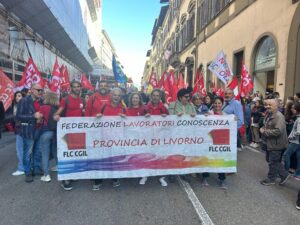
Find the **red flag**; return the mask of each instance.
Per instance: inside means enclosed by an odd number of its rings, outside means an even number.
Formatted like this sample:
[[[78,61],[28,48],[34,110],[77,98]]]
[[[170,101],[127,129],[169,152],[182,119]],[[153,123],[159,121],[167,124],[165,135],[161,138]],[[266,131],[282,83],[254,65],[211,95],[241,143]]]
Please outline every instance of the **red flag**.
[[[13,91],[15,86],[14,82],[8,78],[4,72],[0,69],[0,102],[1,100],[4,106],[4,110],[6,111],[12,103],[14,96],[14,91]]]
[[[232,89],[236,99],[239,99],[239,95],[238,84],[238,78],[235,76],[233,76],[233,78],[231,82],[229,83],[227,87],[231,89]]]
[[[165,82],[167,78],[168,74],[165,70],[161,77],[158,83],[157,87],[160,88],[164,88]]]
[[[50,90],[59,94],[60,93],[61,85],[61,74],[60,69],[57,58],[56,57],[55,63],[53,68],[52,77],[51,81],[49,85]]]
[[[210,86],[211,92],[215,93],[217,91],[215,83],[215,82],[214,80],[211,84],[211,88]]]
[[[81,77],[81,84],[83,89],[86,89],[93,90],[94,92],[94,88],[87,78],[85,74],[83,73]]]
[[[182,74],[179,72],[178,76],[177,85],[178,90],[179,90],[186,87],[186,86],[184,82]]]
[[[178,89],[177,87],[177,83],[175,79],[174,72],[175,71],[171,70],[168,75],[165,82],[164,83],[164,87],[166,98],[167,105],[171,103],[169,102],[176,101]]]
[[[61,89],[64,91],[69,91],[70,87],[70,83],[68,70],[66,66],[62,65],[60,69],[61,77]]]
[[[206,90],[204,86],[204,79],[202,71],[201,72],[199,68],[196,73],[196,77],[194,83],[194,85],[193,94],[198,93],[200,93],[202,96],[206,96]]]
[[[246,96],[252,91],[253,87],[253,83],[250,76],[248,71],[245,66],[244,61],[242,63],[242,68],[240,88],[241,96],[244,97]]]
[[[157,88],[158,84],[157,85],[156,73],[154,72],[152,72],[149,79],[149,82],[148,82],[153,88]]]
[[[224,91],[222,87],[221,86],[218,90],[217,88],[216,95],[221,97],[224,98]]]
[[[22,90],[23,88],[27,88],[30,89],[33,84],[39,84],[43,89],[45,84],[43,79],[37,67],[34,63],[32,58],[29,58],[29,59],[24,70],[22,78],[17,85],[15,89],[15,91]]]

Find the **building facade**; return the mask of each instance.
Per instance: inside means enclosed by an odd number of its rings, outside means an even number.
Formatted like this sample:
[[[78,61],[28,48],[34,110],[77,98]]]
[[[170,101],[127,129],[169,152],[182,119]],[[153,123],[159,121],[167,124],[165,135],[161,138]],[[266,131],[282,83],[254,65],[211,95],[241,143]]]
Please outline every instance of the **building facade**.
[[[91,71],[91,59],[88,54],[88,38],[86,30],[83,24],[79,4],[77,1],[69,1],[63,0],[59,2],[52,0],[39,0],[22,2],[14,0],[0,0],[0,68],[14,81],[19,81],[22,77],[25,65],[29,57],[32,57],[43,77],[46,78],[52,71],[56,56],[60,65],[65,64],[69,71],[70,79],[78,79],[83,71]]]
[[[289,0],[285,1],[273,0],[192,0],[188,1],[170,0],[168,11],[162,25],[154,38],[150,56],[145,66],[144,81],[150,75],[146,68],[154,69],[161,75],[160,68],[168,69],[172,68],[183,73],[185,79],[189,84],[193,83],[196,69],[202,67],[205,75],[206,89],[209,90],[212,83],[222,84],[207,68],[219,52],[223,50],[234,74],[240,78],[241,66],[243,61],[249,70],[254,82],[254,91],[267,92],[278,91],[282,97],[286,98],[300,91],[300,6],[298,0]],[[166,57],[158,67],[155,61],[171,50],[170,58]]]

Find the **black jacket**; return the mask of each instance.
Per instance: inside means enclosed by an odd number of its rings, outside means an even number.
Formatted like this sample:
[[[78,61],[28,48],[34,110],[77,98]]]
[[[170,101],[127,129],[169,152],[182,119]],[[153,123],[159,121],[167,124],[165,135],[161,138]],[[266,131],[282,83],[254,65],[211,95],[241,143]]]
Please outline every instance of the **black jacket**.
[[[21,99],[21,100],[18,105],[16,117],[19,122],[21,123],[20,130],[20,136],[27,138],[33,139],[36,126],[36,120],[34,116],[35,111],[33,98],[29,95]]]

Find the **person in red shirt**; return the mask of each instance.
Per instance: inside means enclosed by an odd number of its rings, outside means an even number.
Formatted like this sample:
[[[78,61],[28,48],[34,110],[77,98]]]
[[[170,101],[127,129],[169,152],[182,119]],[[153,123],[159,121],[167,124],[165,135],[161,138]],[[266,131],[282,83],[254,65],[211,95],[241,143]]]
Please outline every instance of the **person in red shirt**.
[[[100,113],[95,116],[99,118],[103,116],[118,116],[125,117],[126,115],[126,110],[121,101],[122,99],[122,90],[119,88],[115,88],[111,91],[110,96],[110,102],[103,105],[100,111]],[[92,190],[99,190],[101,185],[102,185],[102,179],[94,179],[93,182]],[[120,182],[119,179],[113,179],[113,187],[117,187],[120,186]]]
[[[147,114],[147,110],[146,106],[143,105],[142,99],[141,95],[137,92],[133,92],[129,97],[129,106],[126,111],[126,115],[129,116],[142,116],[146,114]]]
[[[71,91],[70,95],[67,96],[61,100],[59,109],[57,111],[53,116],[54,120],[59,121],[60,117],[60,116],[69,117],[81,117],[83,113],[83,101],[81,97],[80,98],[81,90],[81,83],[78,81],[72,81],[70,85],[71,87]],[[66,190],[68,191],[73,189],[71,182],[72,181],[67,180],[63,180],[65,181],[62,181],[62,187]]]
[[[147,110],[147,114],[144,116],[156,115],[160,115],[164,117],[168,115],[169,114],[168,110],[161,101],[162,95],[162,93],[160,89],[154,89],[151,93],[150,97],[150,101],[147,105],[146,110]],[[159,179],[161,186],[166,187],[168,184],[164,177],[160,177]],[[139,182],[139,184],[143,185],[146,183],[147,179],[147,177],[143,177]]]
[[[158,89],[154,89],[151,93],[151,97],[150,95],[151,100],[150,101],[147,105],[147,111],[149,114],[150,115],[160,115],[165,116],[169,114],[168,110],[161,101],[162,95],[161,91]]]
[[[43,123],[41,127],[41,130],[39,140],[39,146],[41,150],[42,157],[42,161],[43,175],[41,178],[41,181],[46,182],[50,182],[51,180],[49,169],[50,154],[52,142],[57,140],[55,138],[56,132],[53,127],[50,126],[50,121],[54,121],[50,119],[53,117],[53,113],[54,111],[55,113],[58,108],[59,104],[59,100],[57,94],[54,92],[50,92],[50,91],[45,93],[44,105],[41,105],[40,110],[40,112],[43,116]],[[53,156],[57,162],[56,152],[57,151],[52,152]]]
[[[89,117],[93,117],[100,113],[100,111],[103,105],[109,103],[110,101],[110,97],[108,85],[106,81],[100,81],[99,83],[99,87],[98,92],[94,93],[89,99],[87,102],[85,113],[85,116]]]
[[[71,84],[71,91],[70,95],[67,96],[61,100],[59,109],[57,111],[54,116],[55,121],[59,121],[60,117],[60,116],[69,117],[81,117],[83,113],[82,114],[84,104],[83,101],[84,100],[80,97],[81,91],[81,83],[77,81],[72,81]]]

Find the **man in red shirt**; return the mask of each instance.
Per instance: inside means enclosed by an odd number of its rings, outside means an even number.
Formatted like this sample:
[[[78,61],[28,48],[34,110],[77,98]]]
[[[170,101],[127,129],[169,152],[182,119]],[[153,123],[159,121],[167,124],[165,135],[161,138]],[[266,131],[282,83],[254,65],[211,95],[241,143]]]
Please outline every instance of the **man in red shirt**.
[[[103,116],[118,116],[125,117],[126,110],[121,101],[122,99],[122,90],[119,88],[115,88],[111,91],[110,98],[110,102],[103,105],[100,111],[101,112],[96,115],[99,118]],[[97,179],[93,180],[93,185],[92,190],[99,190],[101,185],[102,185],[102,179]],[[117,187],[120,186],[120,182],[119,179],[113,179],[113,187]]]
[[[81,83],[78,81],[72,81],[70,85],[71,87],[71,94],[61,100],[59,109],[57,111],[54,115],[54,120],[59,121],[60,117],[60,116],[69,117],[81,117],[83,113],[83,100],[80,95],[81,93]],[[62,182],[62,187],[66,190],[72,190],[73,188],[70,180],[65,180],[63,181]]]
[[[151,100],[147,105],[147,112],[151,115],[160,115],[165,116],[169,114],[168,110],[161,101],[162,94],[160,90],[158,89],[154,89],[151,93]]]
[[[109,92],[108,85],[106,81],[100,81],[99,83],[99,87],[98,92],[95,93],[91,96],[87,102],[85,114],[85,116],[89,117],[93,117],[97,115],[100,111],[103,105],[109,103],[110,101],[110,97]]]

